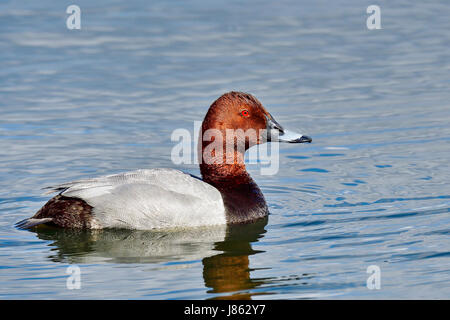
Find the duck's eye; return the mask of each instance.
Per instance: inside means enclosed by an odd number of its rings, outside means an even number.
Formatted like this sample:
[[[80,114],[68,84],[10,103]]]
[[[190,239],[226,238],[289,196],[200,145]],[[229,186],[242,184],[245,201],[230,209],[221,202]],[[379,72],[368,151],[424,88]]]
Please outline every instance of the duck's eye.
[[[245,117],[249,117],[249,114],[248,110],[242,110],[241,113],[241,115]]]

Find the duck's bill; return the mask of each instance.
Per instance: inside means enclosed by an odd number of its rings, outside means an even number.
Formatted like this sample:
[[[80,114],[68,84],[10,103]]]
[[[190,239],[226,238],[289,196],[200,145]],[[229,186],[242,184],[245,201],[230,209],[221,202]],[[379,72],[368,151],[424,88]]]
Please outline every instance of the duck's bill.
[[[306,135],[284,129],[280,124],[276,122],[274,118],[270,114],[267,117],[267,141],[274,142],[298,143],[312,143],[312,138]]]
[[[312,140],[309,136],[294,132],[286,130],[283,130],[285,131],[278,136],[278,140],[279,142],[296,143],[310,143],[313,141]]]

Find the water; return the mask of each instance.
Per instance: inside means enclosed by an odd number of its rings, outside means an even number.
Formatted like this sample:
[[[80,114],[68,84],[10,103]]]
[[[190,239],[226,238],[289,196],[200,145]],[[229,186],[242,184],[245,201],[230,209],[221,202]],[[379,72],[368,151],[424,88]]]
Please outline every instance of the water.
[[[76,1],[82,12],[82,30],[66,29],[66,4],[44,1],[2,1],[0,5],[0,298],[46,299],[50,298],[185,299],[248,298],[257,299],[318,298],[339,299],[450,298],[450,185],[450,98],[449,81],[450,9],[447,1],[380,1],[382,30],[366,29],[366,8],[371,2],[349,1],[259,1],[215,3],[202,0],[186,2],[144,1]],[[225,230],[221,227],[168,233],[126,231],[80,232],[61,230],[25,231],[14,228],[14,223],[35,213],[50,197],[42,195],[42,187],[71,180],[141,168],[174,167],[199,175],[196,165],[175,166],[170,160],[171,132],[177,128],[193,129],[193,121],[201,120],[212,101],[229,90],[243,90],[256,95],[280,123],[291,129],[300,128],[314,138],[311,145],[280,145],[280,168],[277,175],[260,175],[257,165],[250,165],[250,172],[264,193],[272,214],[267,221]],[[81,290],[66,289],[66,268],[75,263],[81,270]],[[381,290],[369,290],[366,285],[368,266],[377,265],[381,272]]]

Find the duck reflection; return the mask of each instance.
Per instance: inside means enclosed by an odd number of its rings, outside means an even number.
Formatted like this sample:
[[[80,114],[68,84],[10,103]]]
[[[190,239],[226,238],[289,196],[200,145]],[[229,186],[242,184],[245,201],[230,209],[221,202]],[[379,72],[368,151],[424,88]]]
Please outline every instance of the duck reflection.
[[[43,240],[52,241],[52,246],[55,246],[49,259],[55,262],[61,262],[74,264],[107,262],[118,263],[160,263],[182,261],[202,260],[204,281],[209,293],[214,295],[213,299],[250,299],[253,293],[247,291],[257,287],[264,283],[261,279],[251,279],[250,271],[249,256],[262,252],[252,249],[252,243],[263,237],[267,221],[267,217],[252,224],[195,228],[183,230],[161,231],[115,230],[74,230],[45,227],[34,229],[38,237]]]
[[[236,293],[229,295],[219,295],[214,299],[240,299],[238,300],[250,299],[254,293],[244,291],[260,286],[264,281],[250,278],[250,273],[252,270],[250,267],[249,256],[262,252],[253,249],[251,243],[256,242],[261,238],[265,232],[264,228],[267,223],[267,218],[257,221],[256,223],[245,225],[233,225],[228,227],[226,239],[215,244],[215,250],[223,252],[209,257],[205,257],[202,261],[203,265],[203,276],[206,287],[212,288],[209,293]]]

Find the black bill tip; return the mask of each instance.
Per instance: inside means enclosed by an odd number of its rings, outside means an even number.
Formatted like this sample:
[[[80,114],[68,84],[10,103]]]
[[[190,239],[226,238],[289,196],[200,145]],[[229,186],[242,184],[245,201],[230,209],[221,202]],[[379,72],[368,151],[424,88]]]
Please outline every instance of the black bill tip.
[[[308,136],[307,136],[304,135],[299,138],[288,142],[292,143],[310,143],[312,142],[312,138]]]

